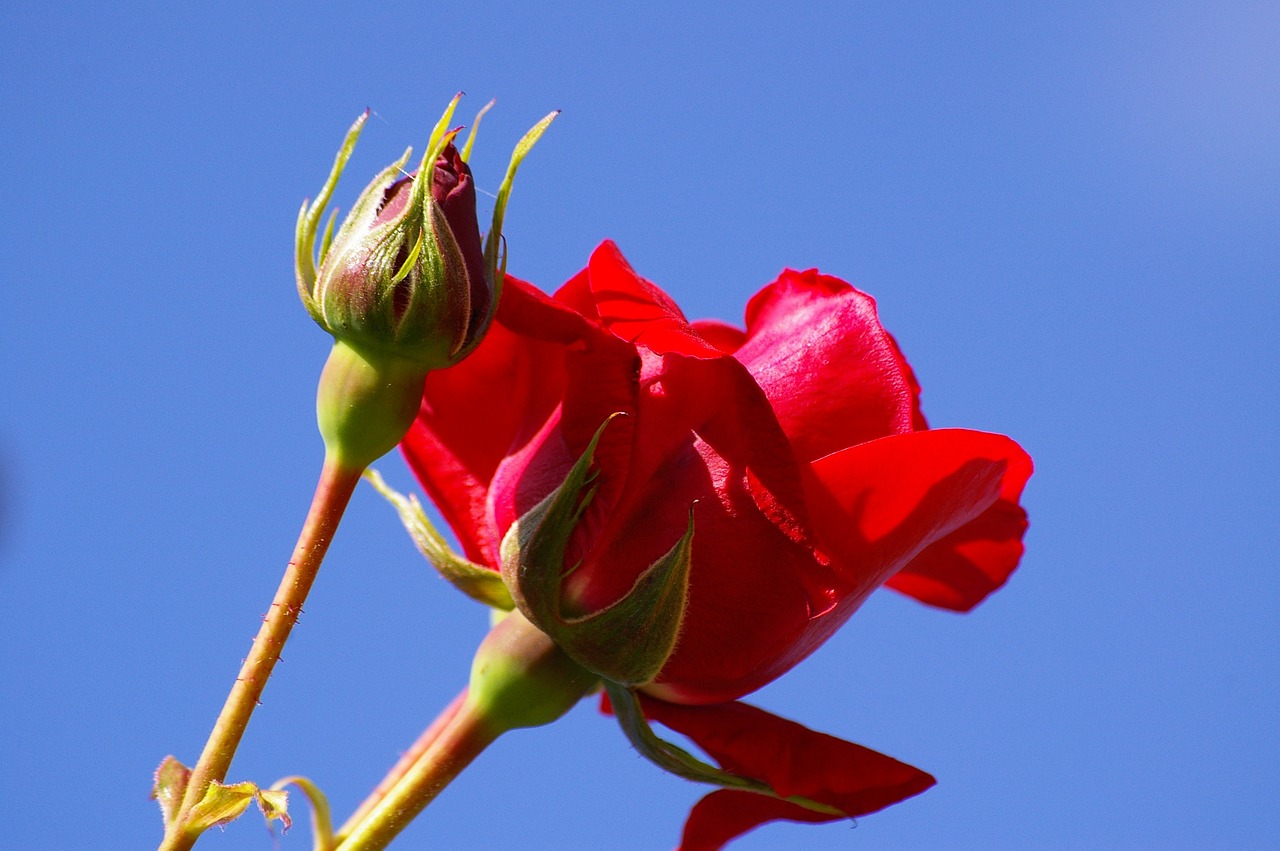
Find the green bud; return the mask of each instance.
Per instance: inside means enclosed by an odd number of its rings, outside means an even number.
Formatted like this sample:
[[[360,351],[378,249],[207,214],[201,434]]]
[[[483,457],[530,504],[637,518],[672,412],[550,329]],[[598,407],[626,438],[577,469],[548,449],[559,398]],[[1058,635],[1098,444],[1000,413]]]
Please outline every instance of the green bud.
[[[541,726],[559,719],[598,684],[597,678],[572,660],[547,636],[531,624],[517,611],[507,616],[491,630],[479,647],[472,665],[468,700],[495,735],[513,729]]]

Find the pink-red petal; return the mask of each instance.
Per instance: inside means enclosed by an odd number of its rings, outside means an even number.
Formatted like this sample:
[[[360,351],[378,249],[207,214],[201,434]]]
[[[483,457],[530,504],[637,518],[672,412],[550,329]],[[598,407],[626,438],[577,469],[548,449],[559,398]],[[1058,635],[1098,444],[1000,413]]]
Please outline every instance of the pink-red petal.
[[[747,309],[747,339],[735,353],[767,395],[800,460],[812,460],[859,443],[912,430],[915,398],[912,376],[894,341],[880,324],[874,300],[840,280],[810,270],[802,273],[789,270],[753,298]]]

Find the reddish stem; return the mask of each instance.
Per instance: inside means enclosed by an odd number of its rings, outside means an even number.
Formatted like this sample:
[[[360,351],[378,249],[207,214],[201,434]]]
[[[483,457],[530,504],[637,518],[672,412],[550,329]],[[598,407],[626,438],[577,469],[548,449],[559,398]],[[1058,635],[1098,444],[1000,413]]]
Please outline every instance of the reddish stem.
[[[348,835],[409,771],[434,743],[462,706],[468,694],[465,688],[418,738],[410,749],[406,751],[378,785],[347,820],[336,835],[336,845],[341,845]]]
[[[198,761],[192,771],[178,816],[170,825],[160,851],[185,851],[193,846],[200,833],[190,829],[186,822],[190,809],[199,802],[210,782],[223,782],[251,716],[301,610],[322,561],[362,473],[360,469],[350,469],[326,459],[312,503],[292,557],[272,603]]]
[[[444,714],[448,716],[434,740],[358,823],[348,822],[349,834],[338,843],[337,851],[381,851],[460,773],[502,733],[484,720],[483,714],[468,698],[465,690]]]

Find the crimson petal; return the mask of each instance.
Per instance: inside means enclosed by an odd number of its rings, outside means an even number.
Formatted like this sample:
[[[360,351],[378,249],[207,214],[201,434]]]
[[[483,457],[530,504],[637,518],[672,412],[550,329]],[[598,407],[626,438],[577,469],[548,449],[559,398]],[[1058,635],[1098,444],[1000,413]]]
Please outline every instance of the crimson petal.
[[[698,357],[720,357],[724,353],[699,335],[690,324],[676,303],[660,288],[638,275],[627,262],[614,242],[606,240],[592,254],[588,265],[591,306],[604,324],[616,336],[661,354],[676,353]]]
[[[432,371],[427,378],[418,419],[400,445],[407,462],[460,540],[469,559],[496,566],[500,531],[494,528],[486,507],[488,489],[496,470],[514,446],[526,441],[557,404],[564,382],[563,359],[557,346],[516,334],[500,321],[494,322],[481,344],[467,359],[449,369]],[[502,300],[502,308],[532,287],[508,275]]]
[[[811,464],[810,508],[818,534],[828,548],[835,566],[850,587],[844,605],[853,607],[929,547],[979,517],[1009,490],[1008,482],[1030,471],[1030,459],[1014,441],[1001,435],[958,429],[940,429],[887,437],[834,453]]]
[[[1004,584],[1018,565],[1024,549],[1022,539],[1028,527],[1026,512],[1018,504],[1023,488],[1032,471],[1031,459],[1024,454],[1011,458],[1002,483],[1000,498],[980,516],[926,548],[888,582],[887,586],[927,604],[956,611],[968,611]]]
[[[880,324],[874,299],[838,279],[811,270],[804,272],[785,270],[778,280],[755,295],[747,307],[747,339],[735,353],[765,392],[799,459],[808,461],[862,442],[913,430],[915,401],[914,378],[891,336]]]
[[[872,813],[926,790],[936,782],[929,774],[885,755],[801,725],[740,702],[692,707],[641,697],[647,716],[690,738],[728,771],[768,783],[780,797],[803,797],[836,809],[849,818]],[[818,813],[796,804],[751,793],[718,791],[706,797],[693,810],[686,824],[681,851],[713,851],[732,839],[768,821],[782,819],[814,822],[835,820],[842,816]]]

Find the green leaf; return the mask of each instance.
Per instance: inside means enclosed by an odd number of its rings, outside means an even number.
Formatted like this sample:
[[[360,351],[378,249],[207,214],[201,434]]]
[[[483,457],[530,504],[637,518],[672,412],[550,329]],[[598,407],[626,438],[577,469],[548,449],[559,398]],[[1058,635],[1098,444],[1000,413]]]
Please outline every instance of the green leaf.
[[[377,491],[392,504],[419,550],[443,577],[466,595],[486,605],[509,612],[514,606],[510,593],[497,572],[472,562],[453,551],[430,522],[417,498],[411,495],[406,497],[388,486],[376,470],[370,469],[363,475]]]
[[[292,820],[287,811],[289,792],[275,789],[264,790],[259,789],[256,798],[259,808],[267,822],[268,827],[273,820],[281,820],[283,831],[287,832],[292,827]]]
[[[333,851],[335,845],[331,813],[327,798],[319,788],[305,776],[291,776],[281,779],[272,785],[270,793],[274,794],[288,785],[293,785],[300,789],[308,799],[312,808],[313,851]]]
[[[171,755],[165,757],[155,771],[151,797],[158,801],[162,814],[163,822],[167,828],[177,815],[192,771]]]
[[[199,833],[215,825],[224,825],[238,818],[255,799],[258,793],[258,786],[247,781],[231,785],[225,785],[213,780],[200,801],[189,811],[186,821],[186,826],[189,833]]]

